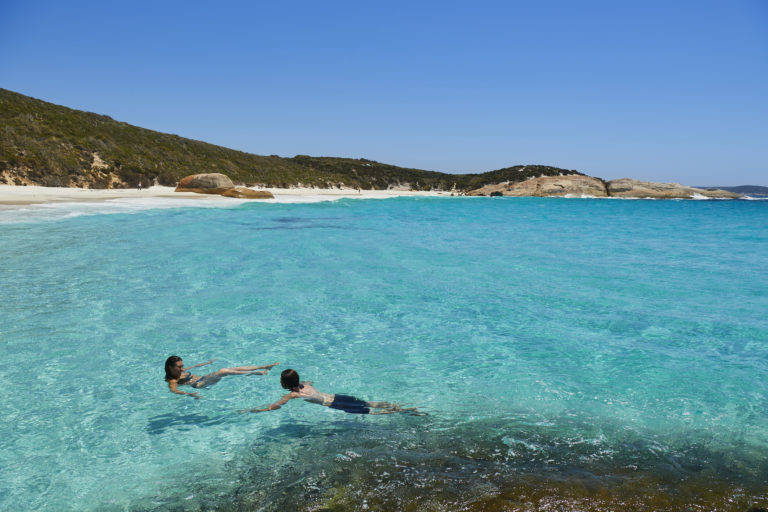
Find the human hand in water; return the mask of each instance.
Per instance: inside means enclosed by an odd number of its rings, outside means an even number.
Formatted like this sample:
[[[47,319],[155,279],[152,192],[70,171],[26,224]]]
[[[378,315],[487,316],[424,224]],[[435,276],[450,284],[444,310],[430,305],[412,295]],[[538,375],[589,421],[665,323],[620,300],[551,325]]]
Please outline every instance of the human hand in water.
[[[194,393],[186,393],[190,396],[191,396],[196,399],[201,399],[201,398],[197,392],[192,392]]]

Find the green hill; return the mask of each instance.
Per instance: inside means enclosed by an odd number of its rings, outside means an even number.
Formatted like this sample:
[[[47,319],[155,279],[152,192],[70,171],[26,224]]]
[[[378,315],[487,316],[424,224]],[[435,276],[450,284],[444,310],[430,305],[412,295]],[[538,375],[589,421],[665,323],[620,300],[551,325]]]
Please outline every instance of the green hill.
[[[576,171],[536,165],[510,167],[480,174],[454,174],[398,167],[369,160],[298,155],[292,158],[255,155],[173,135],[136,127],[105,116],[56,105],[0,88],[0,183],[72,187],[107,188],[135,187],[140,181],[146,185],[155,181],[164,185],[174,185],[184,176],[199,173],[222,172],[237,183],[282,187],[298,185],[327,188],[342,185],[371,189],[385,189],[391,186],[406,186],[416,190],[470,190],[489,184],[510,181],[514,182],[541,175],[580,174]]]

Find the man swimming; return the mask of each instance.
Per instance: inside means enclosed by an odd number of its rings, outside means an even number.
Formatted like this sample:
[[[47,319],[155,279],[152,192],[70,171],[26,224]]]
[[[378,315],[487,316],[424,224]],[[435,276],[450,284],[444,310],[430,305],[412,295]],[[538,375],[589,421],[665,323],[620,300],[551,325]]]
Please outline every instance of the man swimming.
[[[330,394],[318,391],[308,382],[300,382],[299,375],[294,369],[285,369],[281,375],[281,386],[291,391],[279,400],[265,408],[245,410],[240,412],[264,412],[278,409],[292,399],[299,398],[309,402],[355,414],[370,414],[417,413],[417,408],[403,408],[399,405],[386,402],[365,401],[348,395]]]
[[[229,368],[223,368],[214,372],[201,376],[191,374],[188,370],[213,363],[215,359],[188,367],[184,368],[182,359],[178,356],[169,356],[165,363],[165,379],[168,384],[170,391],[173,393],[191,396],[195,398],[200,398],[197,392],[188,393],[178,389],[178,385],[188,385],[197,389],[215,384],[225,376],[230,375],[266,375],[271,368],[279,364],[278,362],[272,364],[261,366],[245,366]]]

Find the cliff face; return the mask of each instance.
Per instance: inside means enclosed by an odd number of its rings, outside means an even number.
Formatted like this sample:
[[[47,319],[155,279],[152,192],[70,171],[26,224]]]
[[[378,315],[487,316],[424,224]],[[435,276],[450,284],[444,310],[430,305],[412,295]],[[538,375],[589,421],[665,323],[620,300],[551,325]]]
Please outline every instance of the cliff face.
[[[679,198],[684,199],[689,199],[697,197],[737,199],[742,195],[718,189],[703,189],[685,186],[678,184],[645,182],[626,178],[610,181],[606,183],[596,178],[575,175],[570,176],[540,177],[517,183],[504,183],[489,185],[470,191],[467,195],[482,196],[496,195],[509,196],[526,196],[543,197],[576,196],[667,199]]]

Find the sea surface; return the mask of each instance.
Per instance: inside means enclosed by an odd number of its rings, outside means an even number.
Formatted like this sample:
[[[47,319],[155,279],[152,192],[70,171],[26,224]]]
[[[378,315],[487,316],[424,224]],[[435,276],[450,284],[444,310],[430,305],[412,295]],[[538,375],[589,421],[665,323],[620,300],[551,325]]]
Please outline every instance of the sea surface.
[[[350,510],[745,510],[768,505],[768,201],[670,201],[598,199],[418,197],[305,203],[138,201],[0,207],[0,509],[45,511]],[[280,398],[279,371],[292,367],[321,390],[417,407],[424,415],[353,415],[297,400],[269,413],[239,413]],[[231,366],[281,362],[268,376],[231,376],[200,392],[202,399],[170,394],[163,378],[163,361],[175,353],[188,365],[217,359],[194,374]]]

